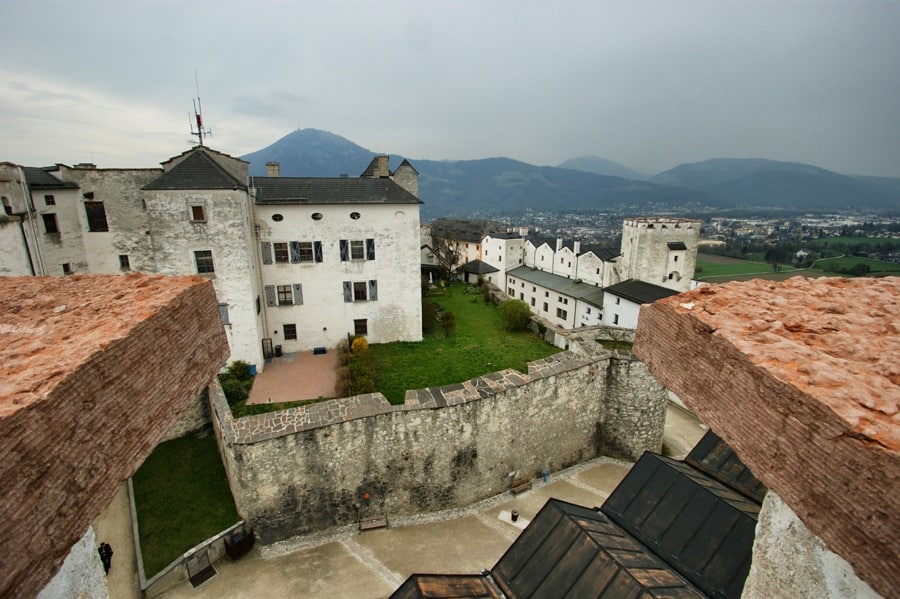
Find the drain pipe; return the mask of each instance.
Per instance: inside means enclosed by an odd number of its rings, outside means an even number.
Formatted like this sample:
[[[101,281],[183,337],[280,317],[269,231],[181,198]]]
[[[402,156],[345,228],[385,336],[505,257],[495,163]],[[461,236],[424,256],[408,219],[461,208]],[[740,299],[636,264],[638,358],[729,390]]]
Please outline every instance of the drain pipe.
[[[24,225],[25,217],[27,213],[13,213],[12,216],[19,216],[19,224],[25,250],[28,261],[29,269],[32,276],[36,274],[33,260],[30,247],[29,248],[28,240]]]
[[[23,194],[23,200],[24,200],[33,240],[35,247],[35,251],[39,273],[34,271],[36,270],[32,265],[32,270],[35,275],[39,274],[44,275],[46,274],[40,250],[40,245],[34,219],[35,212],[33,203],[30,192],[27,187],[25,173],[21,166],[18,166],[18,170]],[[29,260],[31,260],[29,249]],[[26,248],[28,247],[26,238]]]

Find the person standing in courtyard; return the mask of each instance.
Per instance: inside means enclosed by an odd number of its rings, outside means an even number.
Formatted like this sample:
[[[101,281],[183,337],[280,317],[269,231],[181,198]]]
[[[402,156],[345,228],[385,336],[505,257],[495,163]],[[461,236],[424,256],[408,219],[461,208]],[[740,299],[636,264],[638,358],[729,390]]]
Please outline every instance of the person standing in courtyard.
[[[111,560],[113,553],[113,551],[108,543],[102,542],[98,548],[98,552],[106,574],[108,574],[109,570],[111,566]]]

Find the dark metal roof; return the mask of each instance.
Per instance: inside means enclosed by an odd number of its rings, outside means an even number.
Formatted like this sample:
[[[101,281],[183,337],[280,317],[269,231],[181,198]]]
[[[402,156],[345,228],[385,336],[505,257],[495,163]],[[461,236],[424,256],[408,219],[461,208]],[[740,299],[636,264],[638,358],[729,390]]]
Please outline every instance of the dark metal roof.
[[[642,597],[699,598],[704,596],[688,582],[602,513],[555,499],[550,499],[490,572],[494,581],[507,597],[552,598],[601,598]]]
[[[752,500],[761,504],[768,489],[752,473],[736,454],[733,449],[718,437],[711,429],[704,436],[694,447],[684,460],[688,464],[707,474],[723,484],[741,493]]]
[[[246,185],[231,175],[223,168],[203,149],[195,149],[183,160],[161,176],[143,187],[144,190],[204,190],[227,189],[246,189]]]
[[[678,294],[679,292],[674,290],[649,283],[633,279],[617,283],[605,288],[605,291],[638,304],[648,304],[660,299]]]
[[[500,599],[501,595],[494,589],[485,575],[450,575],[428,574],[412,574],[388,599]]]
[[[620,250],[597,246],[590,246],[588,247],[582,246],[579,256],[590,252],[594,254],[603,261],[607,262],[615,260],[621,254]]]
[[[252,184],[256,189],[256,205],[275,204],[422,204],[421,200],[390,179],[386,178],[301,178],[276,177],[253,177]]]
[[[717,599],[739,598],[750,566],[756,525],[760,506],[689,465],[646,452],[601,507],[602,511],[704,592]]]
[[[507,232],[494,232],[490,233],[485,233],[484,237],[490,236],[491,238],[498,239],[522,239],[522,237],[519,233]]]
[[[582,300],[599,308],[603,307],[603,288],[581,282],[577,280],[535,269],[531,267],[521,266],[507,272],[507,275],[544,287],[562,295]]]
[[[486,274],[500,271],[497,268],[480,260],[476,259],[462,265],[457,269],[461,272],[473,274]]]
[[[668,242],[668,248],[671,250],[686,250],[687,248],[684,242]]]
[[[62,181],[51,174],[42,168],[32,167],[22,167],[25,174],[27,184],[30,189],[38,190],[39,189],[76,189],[79,187],[76,183]]]

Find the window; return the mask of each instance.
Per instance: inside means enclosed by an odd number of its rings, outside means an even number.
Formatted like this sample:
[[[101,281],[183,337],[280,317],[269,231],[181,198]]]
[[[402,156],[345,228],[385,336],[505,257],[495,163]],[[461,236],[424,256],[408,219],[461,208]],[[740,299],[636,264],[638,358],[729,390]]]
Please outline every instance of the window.
[[[351,212],[350,214],[350,218],[354,220],[358,220],[360,217],[361,216],[359,212]]]
[[[350,256],[351,260],[360,260],[364,259],[364,242],[361,240],[351,240],[350,243]]]
[[[200,204],[194,204],[190,205],[191,219],[194,222],[205,222],[206,220],[205,209],[204,205]]]
[[[549,291],[545,291],[545,298],[548,297],[549,297]]]
[[[673,261],[676,262],[678,261],[678,256],[676,255],[673,257]]]
[[[108,232],[108,227],[104,204],[99,201],[86,201],[84,203],[88,224],[89,231],[94,232]]]
[[[274,251],[274,263],[284,264],[285,263],[293,263],[291,264],[314,262],[319,263],[323,262],[322,241],[306,242],[293,241],[287,242],[274,242],[262,241],[260,245],[263,264],[273,264],[273,249]]]
[[[120,270],[125,271],[130,271],[130,260],[128,255],[118,255],[119,261]]]
[[[71,275],[73,272],[70,263],[63,263],[62,266],[63,274],[66,275]]]
[[[520,297],[519,299],[523,301],[524,301],[524,293],[520,293]]]
[[[548,304],[549,303],[545,302],[543,304],[543,312],[548,312]]]
[[[45,205],[49,205],[48,206],[56,204],[54,195],[44,195],[44,196]]]
[[[302,285],[298,283],[284,285],[265,285],[264,290],[267,306],[271,307],[297,305],[303,305]]]
[[[567,319],[567,311],[561,308],[557,308],[556,315],[559,318],[564,320]]]
[[[358,260],[375,260],[375,239],[366,239],[364,240],[339,240],[341,261]]]
[[[56,215],[55,213],[46,213],[41,215],[43,221],[46,234],[59,234],[60,232],[58,226]]]
[[[368,335],[367,324],[367,319],[354,319],[354,335]]]
[[[589,315],[591,314],[591,309],[592,308],[588,307],[586,309],[586,314]]]
[[[317,213],[313,213],[311,216],[312,219],[317,221],[322,220],[323,216],[322,213],[316,212]]]
[[[523,281],[520,286],[521,286],[522,289],[526,288],[525,287],[525,285]]]
[[[283,215],[277,213],[272,215],[271,219],[275,222],[279,222],[283,221]]]
[[[536,300],[533,296],[531,299],[531,307],[535,307],[536,303]]]
[[[297,340],[297,333],[296,324],[283,324],[284,340]]]
[[[536,292],[536,287],[533,286],[532,289],[532,293]]]
[[[195,261],[198,274],[212,274],[215,272],[212,253],[212,250],[199,250],[194,252]]]
[[[312,242],[297,242],[297,252],[298,262],[314,262],[314,246]]]
[[[256,299],[256,314],[259,315],[261,311],[261,300],[259,294]]]
[[[619,315],[617,314],[615,314],[613,319],[613,323],[614,325],[618,325],[619,321]]]
[[[2,196],[2,202],[5,214],[9,215],[13,215],[13,209],[10,201],[7,196]]]
[[[377,281],[375,280],[357,282],[343,281],[343,288],[344,300],[347,304],[348,302],[377,301]]]
[[[619,305],[620,303],[620,299],[622,298],[616,297],[615,302],[616,305]]]
[[[228,309],[228,304],[218,304],[221,320],[224,325],[229,325],[230,323]]]
[[[273,244],[274,252],[274,263],[289,263],[289,257],[288,242],[277,242]]]
[[[509,297],[514,297],[515,293],[515,292],[514,288],[511,287],[507,289],[507,295],[511,296]]]

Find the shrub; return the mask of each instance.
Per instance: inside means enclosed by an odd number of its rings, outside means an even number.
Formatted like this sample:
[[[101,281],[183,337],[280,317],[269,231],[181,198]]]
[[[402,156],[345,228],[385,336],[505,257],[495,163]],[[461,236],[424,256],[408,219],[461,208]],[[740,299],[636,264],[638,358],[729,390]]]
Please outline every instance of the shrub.
[[[451,312],[446,311],[441,314],[441,318],[440,323],[445,336],[450,337],[455,330],[456,326],[455,315]]]
[[[521,331],[526,329],[531,318],[531,314],[530,309],[524,301],[518,300],[507,300],[501,304],[499,308],[502,321],[505,329],[509,331]]]
[[[335,350],[337,354],[338,360],[339,363],[345,365],[348,363],[350,351],[350,344],[348,339],[344,339],[338,343]]]
[[[229,406],[233,407],[243,403],[248,399],[253,382],[253,377],[250,373],[250,366],[247,362],[241,361],[234,361],[228,367],[225,372],[219,375],[218,377]]]
[[[437,310],[437,303],[427,300],[422,302],[422,330],[423,334],[432,333],[435,329]]]
[[[353,339],[350,348],[351,355],[360,354],[364,354],[368,352],[369,346],[367,341],[364,337],[360,336]]]

